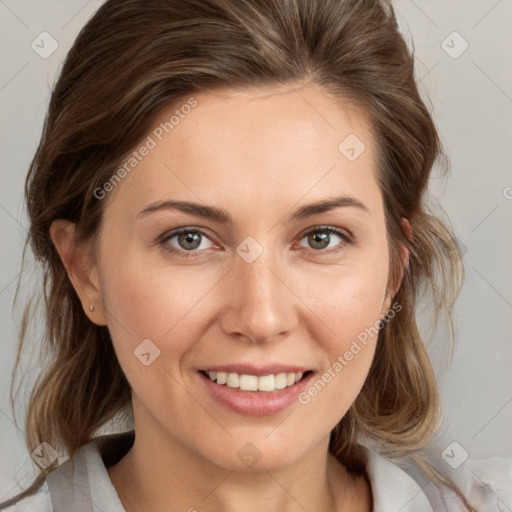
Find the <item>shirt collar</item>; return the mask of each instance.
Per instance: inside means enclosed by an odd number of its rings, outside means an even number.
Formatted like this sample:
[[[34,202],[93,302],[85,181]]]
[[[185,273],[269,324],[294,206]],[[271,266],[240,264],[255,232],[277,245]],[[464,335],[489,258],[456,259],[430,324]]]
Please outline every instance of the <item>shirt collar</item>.
[[[372,490],[373,500],[373,510],[376,512],[434,512],[427,497],[423,490],[413,478],[405,471],[387,459],[383,457],[368,447],[361,445],[366,456],[366,469]]]

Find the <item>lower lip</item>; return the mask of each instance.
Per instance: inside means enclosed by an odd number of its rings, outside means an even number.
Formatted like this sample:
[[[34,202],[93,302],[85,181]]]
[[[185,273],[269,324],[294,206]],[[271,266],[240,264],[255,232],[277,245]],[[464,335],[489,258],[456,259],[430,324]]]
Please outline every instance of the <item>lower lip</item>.
[[[198,374],[208,391],[218,402],[237,413],[252,416],[266,416],[275,414],[284,410],[298,400],[298,396],[306,387],[313,374],[311,373],[302,378],[298,383],[283,389],[270,392],[241,391],[237,388],[232,388],[225,385],[220,385],[212,381],[206,376],[199,371]]]

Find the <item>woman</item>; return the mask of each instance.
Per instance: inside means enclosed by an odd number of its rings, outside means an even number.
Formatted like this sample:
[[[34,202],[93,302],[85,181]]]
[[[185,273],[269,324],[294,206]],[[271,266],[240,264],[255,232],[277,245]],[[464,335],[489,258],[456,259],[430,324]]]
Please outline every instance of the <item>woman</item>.
[[[438,384],[415,322],[416,297],[426,284],[432,287],[434,312],[451,308],[462,277],[461,258],[451,230],[427,212],[423,197],[432,167],[442,149],[432,118],[421,99],[414,78],[413,57],[402,38],[390,3],[361,0],[108,0],[85,26],[69,53],[52,97],[42,139],[27,176],[26,197],[31,223],[28,241],[45,268],[47,365],[31,396],[27,420],[27,446],[44,468],[31,488],[17,497],[19,505],[44,510],[143,510],[392,511],[489,510],[512,484],[512,462],[500,459],[502,482],[487,480],[488,467],[468,460],[458,473],[440,470],[423,449],[435,436],[441,412]],[[131,419],[134,427],[126,432],[97,436],[98,430],[117,415]],[[56,454],[64,451],[71,459],[58,467]],[[437,288],[434,270],[440,271],[444,289]],[[419,468],[433,485],[420,485]]]

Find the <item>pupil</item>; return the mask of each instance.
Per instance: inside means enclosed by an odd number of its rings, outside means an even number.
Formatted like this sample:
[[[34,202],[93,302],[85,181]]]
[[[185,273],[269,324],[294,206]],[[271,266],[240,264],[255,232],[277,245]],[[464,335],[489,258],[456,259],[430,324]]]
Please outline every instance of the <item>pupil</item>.
[[[315,248],[319,248],[321,249],[327,247],[329,243],[329,236],[331,236],[327,233],[319,234],[320,233],[315,233],[311,235],[310,236],[310,242],[312,242],[312,246]]]
[[[179,234],[179,242],[181,246],[185,249],[196,249],[200,244],[200,233],[188,233],[184,234]]]

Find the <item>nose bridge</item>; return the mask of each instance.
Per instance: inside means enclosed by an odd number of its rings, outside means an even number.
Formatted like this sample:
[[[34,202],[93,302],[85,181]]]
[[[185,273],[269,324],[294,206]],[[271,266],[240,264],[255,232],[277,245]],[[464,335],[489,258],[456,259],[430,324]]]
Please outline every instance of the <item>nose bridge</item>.
[[[257,259],[249,263],[244,258],[237,255],[230,281],[229,306],[222,320],[224,330],[230,334],[236,333],[244,336],[255,342],[261,342],[270,341],[294,328],[296,320],[294,296],[285,284],[287,280],[272,251],[264,249]]]

